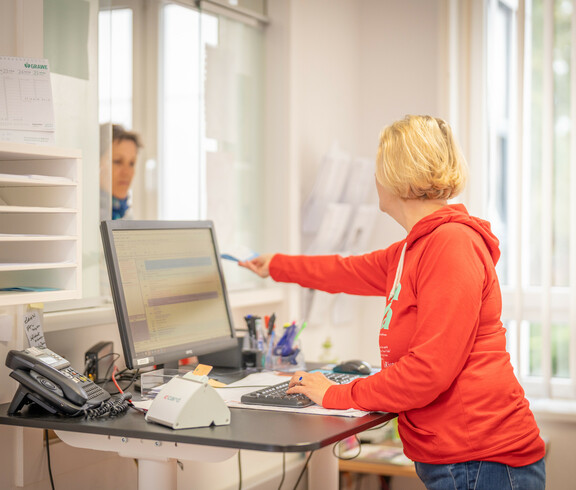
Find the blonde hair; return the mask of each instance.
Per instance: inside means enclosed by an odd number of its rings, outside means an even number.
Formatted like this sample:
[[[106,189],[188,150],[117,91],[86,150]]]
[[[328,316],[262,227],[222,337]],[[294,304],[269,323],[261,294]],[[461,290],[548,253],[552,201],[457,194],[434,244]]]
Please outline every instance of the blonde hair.
[[[465,186],[467,173],[467,164],[455,141],[450,127],[444,120],[427,116],[418,116],[408,115],[403,120],[397,121],[386,127],[381,133],[376,164],[376,176],[380,184],[389,189],[398,196],[405,199],[449,199],[459,194]]]

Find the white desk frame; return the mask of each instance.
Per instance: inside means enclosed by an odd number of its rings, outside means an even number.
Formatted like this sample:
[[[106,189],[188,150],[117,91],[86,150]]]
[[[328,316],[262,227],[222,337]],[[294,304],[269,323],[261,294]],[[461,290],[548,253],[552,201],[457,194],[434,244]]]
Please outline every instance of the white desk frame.
[[[186,460],[200,462],[221,462],[233,457],[238,453],[238,449],[227,448],[123,437],[64,431],[55,431],[59,438],[68,445],[75,447],[96,450],[117,452],[121,456],[138,460],[138,490],[177,490],[177,460]],[[308,473],[308,487],[313,489],[318,488],[329,490],[339,490],[339,477],[338,460],[333,453],[333,446],[328,446],[314,452],[311,458]]]

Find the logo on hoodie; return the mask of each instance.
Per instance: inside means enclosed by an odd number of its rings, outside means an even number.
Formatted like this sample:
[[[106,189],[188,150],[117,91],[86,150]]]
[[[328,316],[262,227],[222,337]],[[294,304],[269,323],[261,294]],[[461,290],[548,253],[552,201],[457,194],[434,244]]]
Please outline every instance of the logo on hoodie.
[[[383,319],[381,325],[381,329],[385,329],[388,330],[393,314],[392,305],[393,301],[397,301],[401,290],[401,285],[402,284],[398,283],[395,288],[387,299],[386,307],[384,313]]]
[[[386,301],[386,306],[381,326],[381,330],[383,329],[388,330],[393,316],[392,305],[393,301],[397,301],[399,297],[401,289],[401,280],[407,246],[407,243],[404,243],[400,256],[396,271],[395,278],[391,290],[391,292]]]

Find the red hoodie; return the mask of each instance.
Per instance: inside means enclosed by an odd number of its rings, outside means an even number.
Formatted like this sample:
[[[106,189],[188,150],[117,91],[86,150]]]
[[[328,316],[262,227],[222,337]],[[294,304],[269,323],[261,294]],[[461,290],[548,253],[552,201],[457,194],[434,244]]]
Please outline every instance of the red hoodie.
[[[500,255],[498,239],[492,234],[488,222],[470,216],[463,205],[449,205],[419,221],[404,240],[384,249],[360,256],[297,256],[275,255],[270,264],[270,275],[276,281],[297,283],[305,287],[336,293],[387,297],[379,337],[382,371],[346,385],[334,385],[327,390],[322,403],[326,408],[392,412],[399,414],[399,431],[406,455],[412,460],[425,463],[444,464],[476,460],[494,461],[514,466],[531,464],[544,456],[544,444],[522,389],[514,374],[506,348],[505,330],[501,322],[501,294],[495,266]],[[406,255],[400,260],[404,246]]]

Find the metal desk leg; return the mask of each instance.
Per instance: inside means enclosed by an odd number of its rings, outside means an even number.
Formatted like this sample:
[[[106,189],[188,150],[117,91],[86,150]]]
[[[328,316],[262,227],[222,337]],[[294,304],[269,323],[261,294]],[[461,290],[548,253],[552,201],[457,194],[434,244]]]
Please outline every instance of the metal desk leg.
[[[338,490],[339,486],[339,476],[338,459],[333,453],[333,445],[315,451],[311,458],[308,479],[308,488],[314,489],[333,490]]]
[[[138,490],[168,490],[177,489],[177,471],[176,460],[170,459],[162,461],[158,460],[151,460],[140,458],[138,461]]]

